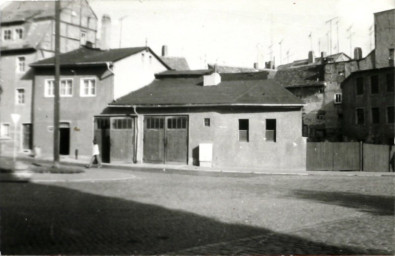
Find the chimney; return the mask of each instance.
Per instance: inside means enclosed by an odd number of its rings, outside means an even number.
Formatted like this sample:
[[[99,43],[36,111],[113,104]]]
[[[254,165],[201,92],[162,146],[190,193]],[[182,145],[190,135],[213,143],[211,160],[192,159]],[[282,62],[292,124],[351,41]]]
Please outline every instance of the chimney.
[[[314,63],[315,60],[314,53],[313,51],[309,51],[308,54],[308,64],[310,64]]]
[[[203,86],[215,86],[221,83],[221,78],[220,74],[216,72],[216,68],[213,69],[215,70],[212,74],[208,75],[204,75],[203,78]]]
[[[259,65],[258,62],[255,62],[253,66],[255,70],[256,68],[258,70],[259,69]]]
[[[88,48],[93,48],[93,43],[90,41],[86,41],[85,47],[86,46]]]
[[[104,50],[108,50],[110,47],[111,29],[111,19],[109,15],[105,14],[102,16],[101,25],[101,37],[100,42],[101,40],[101,46],[100,48]]]
[[[362,49],[360,47],[356,47],[355,49],[354,47],[354,58],[355,60],[359,60],[362,59]]]
[[[326,61],[326,52],[322,51],[321,53],[320,60],[321,64],[324,64]]]
[[[168,55],[168,49],[167,45],[163,45],[162,48],[162,57],[167,57]]]

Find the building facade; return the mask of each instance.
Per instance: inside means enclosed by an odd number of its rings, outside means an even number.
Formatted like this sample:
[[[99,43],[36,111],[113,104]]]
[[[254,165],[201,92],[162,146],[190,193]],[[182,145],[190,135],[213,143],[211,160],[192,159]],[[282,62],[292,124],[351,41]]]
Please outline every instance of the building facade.
[[[13,146],[12,141],[16,137],[18,150],[30,151],[33,146],[32,136],[33,132],[32,119],[33,90],[32,83],[33,75],[29,64],[54,55],[54,47],[55,28],[54,13],[55,9],[53,1],[10,1],[1,11],[1,49],[0,72],[2,92],[0,96],[0,151],[7,152]],[[61,1],[61,29],[60,34],[61,52],[67,52],[78,48],[88,41],[96,44],[97,24],[97,17],[86,0],[80,1]],[[15,129],[9,113],[15,113],[20,115],[20,119]]]
[[[61,74],[60,81],[60,155],[69,156],[89,156],[91,152],[92,141],[94,137],[93,119],[95,114],[100,113],[109,103],[130,92],[138,89],[151,82],[154,78],[154,74],[169,69],[151,49],[146,47],[127,48],[104,50],[87,47],[83,47],[77,50],[60,55]],[[34,69],[34,90],[33,121],[34,129],[33,136],[34,146],[41,149],[42,155],[51,155],[53,148],[53,131],[54,77],[53,79],[54,57],[36,62],[31,65]]]
[[[390,67],[385,68],[364,70],[364,71],[353,72],[342,84],[343,94],[343,112],[344,118],[343,120],[345,140],[361,141],[369,143],[393,145],[395,136],[394,121],[394,109],[395,101],[394,94],[395,68]]]
[[[208,70],[185,72],[168,71],[156,75],[156,79],[150,85],[125,96],[110,104],[104,112],[96,116],[96,134],[110,134],[111,145],[110,158],[117,161],[144,163],[184,164],[220,168],[250,168],[293,171],[305,171],[306,151],[306,140],[302,137],[301,110],[303,103],[297,98],[274,81],[266,79],[268,72],[221,74]]]

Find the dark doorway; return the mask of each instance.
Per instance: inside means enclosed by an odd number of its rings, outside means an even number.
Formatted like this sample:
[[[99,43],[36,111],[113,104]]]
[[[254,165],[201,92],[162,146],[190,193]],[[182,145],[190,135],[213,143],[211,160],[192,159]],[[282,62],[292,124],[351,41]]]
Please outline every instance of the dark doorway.
[[[32,149],[32,124],[23,124],[23,149]]]
[[[94,135],[98,143],[100,148],[100,152],[102,160],[102,162],[106,163],[110,163],[110,154],[111,150],[110,139],[110,119],[108,118],[96,118],[95,121],[95,130]]]
[[[60,141],[60,145],[59,154],[62,155],[69,155],[70,153],[70,125],[67,123],[60,123],[59,134]]]

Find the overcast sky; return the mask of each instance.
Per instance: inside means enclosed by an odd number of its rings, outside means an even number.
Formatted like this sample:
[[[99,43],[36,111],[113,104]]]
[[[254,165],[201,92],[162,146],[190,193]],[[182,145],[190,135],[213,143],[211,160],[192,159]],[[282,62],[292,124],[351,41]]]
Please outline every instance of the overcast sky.
[[[395,8],[395,0],[88,0],[99,18],[104,14],[109,14],[112,20],[112,33],[111,48],[141,46],[147,45],[160,55],[162,45],[167,45],[169,56],[185,56],[192,68],[204,68],[206,63],[247,67],[252,67],[254,62],[258,61],[261,68],[271,55],[276,59],[276,66],[296,59],[307,58],[308,52],[312,47],[317,56],[320,51],[331,52],[329,45],[330,23],[325,21],[338,17],[332,21],[332,53],[338,52],[337,45],[341,51],[350,54],[350,49],[357,46],[362,47],[364,56],[374,47],[373,34],[369,35],[369,29],[373,24],[373,13]],[[351,25],[351,46],[348,29]],[[122,22],[122,35],[119,31]],[[272,54],[269,48],[272,44]]]

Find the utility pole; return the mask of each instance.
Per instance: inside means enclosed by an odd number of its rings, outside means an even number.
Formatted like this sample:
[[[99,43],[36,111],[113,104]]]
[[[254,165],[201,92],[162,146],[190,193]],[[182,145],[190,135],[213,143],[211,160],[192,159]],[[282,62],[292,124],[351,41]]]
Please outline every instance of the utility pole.
[[[60,99],[59,94],[60,60],[59,56],[60,54],[60,0],[56,0],[55,3],[55,73],[54,96],[54,119],[53,140],[54,138],[53,145],[53,165],[56,169],[59,165],[59,121]]]
[[[335,18],[332,18],[326,21],[325,23],[328,24],[329,22],[329,42],[330,54],[332,54],[332,23],[336,18],[337,20],[337,17],[333,17]]]
[[[352,34],[353,36],[352,29],[352,25],[347,29],[348,35],[348,36],[350,43],[350,56],[353,56],[352,49]]]

